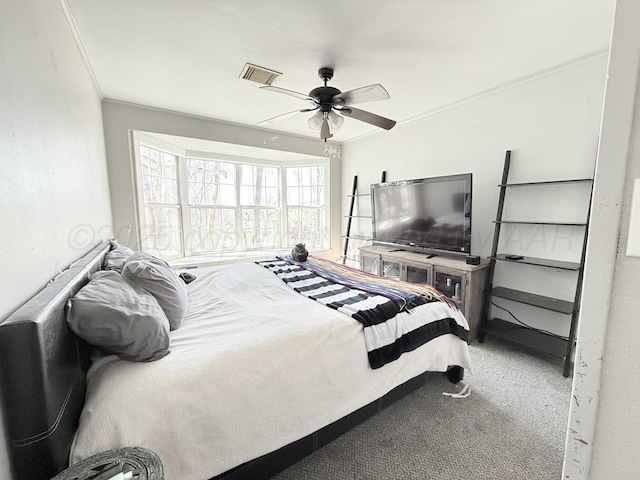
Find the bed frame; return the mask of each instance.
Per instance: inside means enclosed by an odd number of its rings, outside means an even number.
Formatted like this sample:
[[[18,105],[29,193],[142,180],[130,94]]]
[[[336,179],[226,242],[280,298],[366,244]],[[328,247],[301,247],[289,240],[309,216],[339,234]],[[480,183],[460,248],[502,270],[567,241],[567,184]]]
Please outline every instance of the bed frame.
[[[70,449],[84,402],[86,373],[89,365],[90,347],[70,330],[66,322],[66,306],[68,299],[87,283],[91,275],[101,269],[111,244],[105,240],[59,275],[29,301],[0,324],[0,391],[2,395],[2,410],[13,478],[17,480],[47,480],[67,467]],[[436,374],[427,372],[397,387],[386,395],[329,425],[276,451],[248,462],[217,476],[213,480],[224,480],[271,477],[329,442],[422,385]],[[463,378],[464,369],[453,366],[446,374],[451,382],[456,383]]]
[[[0,388],[2,392],[3,417],[13,476],[17,479],[49,479],[67,466],[70,447],[84,401],[85,377],[89,362],[89,346],[78,338],[67,326],[65,308],[68,299],[87,283],[91,274],[102,268],[103,260],[111,245],[107,241],[92,250],[59,275],[29,301],[0,324]]]

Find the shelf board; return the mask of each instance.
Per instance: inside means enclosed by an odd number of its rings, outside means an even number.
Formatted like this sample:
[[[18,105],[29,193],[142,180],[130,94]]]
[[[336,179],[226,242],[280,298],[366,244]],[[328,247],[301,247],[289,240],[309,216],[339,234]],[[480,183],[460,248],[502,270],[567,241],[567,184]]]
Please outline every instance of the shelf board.
[[[372,241],[372,238],[369,236],[359,235],[355,234],[351,234],[349,235],[342,235],[342,238],[346,238],[358,240],[368,241]]]
[[[504,287],[493,287],[491,293],[493,296],[506,299],[513,301],[530,305],[540,308],[565,314],[573,314],[574,304],[571,302],[551,297],[544,296],[527,292]]]
[[[507,220],[495,221],[494,219],[493,223],[504,224],[517,224],[540,225],[548,225],[565,226],[569,226],[586,227],[588,223],[582,222],[558,222],[536,221],[523,221]]]
[[[345,215],[345,218],[372,218],[372,216],[353,215],[352,215]]]
[[[565,184],[588,183],[594,182],[591,178],[582,178],[580,179],[552,180],[548,181],[528,182],[519,182],[513,183],[499,184],[498,187],[508,187],[531,186],[548,185]]]
[[[580,269],[580,263],[576,262],[572,262],[525,256],[521,259],[518,260],[506,258],[508,254],[499,254],[494,258],[497,260],[523,264],[561,269],[565,270],[576,271]]]
[[[372,195],[369,193],[365,193],[361,194],[350,194],[346,196],[348,197],[355,197],[368,196]]]
[[[568,340],[550,335],[537,330],[519,325],[496,318],[486,321],[483,331],[494,336],[535,350],[561,359],[565,358],[567,350]]]
[[[457,299],[450,297],[446,297],[462,310],[463,306],[461,299]]]

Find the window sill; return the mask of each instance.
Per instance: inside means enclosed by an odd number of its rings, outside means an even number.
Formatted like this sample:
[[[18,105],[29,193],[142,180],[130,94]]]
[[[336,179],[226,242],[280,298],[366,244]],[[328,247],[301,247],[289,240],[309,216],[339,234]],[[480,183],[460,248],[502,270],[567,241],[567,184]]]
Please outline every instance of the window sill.
[[[178,258],[168,261],[169,265],[174,269],[181,270],[215,266],[238,263],[252,262],[271,259],[279,255],[290,255],[291,249],[279,249],[281,250],[263,251],[232,252],[221,254],[202,255]],[[323,250],[319,251],[310,251],[312,255],[322,257],[330,254],[330,250]]]

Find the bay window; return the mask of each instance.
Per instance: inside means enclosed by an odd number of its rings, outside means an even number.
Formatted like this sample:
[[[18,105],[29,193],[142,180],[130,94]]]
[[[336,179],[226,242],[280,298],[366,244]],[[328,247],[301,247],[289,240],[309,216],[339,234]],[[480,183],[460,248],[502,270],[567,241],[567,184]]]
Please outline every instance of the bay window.
[[[259,252],[288,251],[297,243],[305,243],[309,250],[329,249],[328,204],[325,180],[328,176],[328,164],[279,162],[242,159],[235,160],[219,159],[177,153],[145,143],[137,143],[136,168],[138,184],[138,210],[142,249],[166,259],[206,255],[213,256],[252,251]]]

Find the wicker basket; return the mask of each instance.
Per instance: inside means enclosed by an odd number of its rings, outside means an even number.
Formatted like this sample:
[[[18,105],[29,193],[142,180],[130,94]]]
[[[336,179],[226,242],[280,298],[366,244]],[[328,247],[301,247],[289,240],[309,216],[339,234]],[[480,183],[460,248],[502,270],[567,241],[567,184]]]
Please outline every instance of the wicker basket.
[[[133,471],[133,480],[164,480],[163,467],[158,455],[148,449],[137,447],[126,447],[118,449],[107,451],[97,454],[71,466],[62,472],[55,476],[52,480],[91,480],[99,478],[101,473],[105,472],[115,466],[120,466],[122,471]]]

